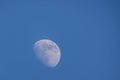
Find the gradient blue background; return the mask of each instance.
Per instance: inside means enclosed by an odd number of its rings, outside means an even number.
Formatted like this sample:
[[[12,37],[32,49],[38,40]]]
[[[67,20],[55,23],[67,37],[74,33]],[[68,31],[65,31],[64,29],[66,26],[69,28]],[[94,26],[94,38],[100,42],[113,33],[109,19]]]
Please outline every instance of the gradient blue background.
[[[13,0],[0,0],[0,80],[120,80],[120,1],[118,0],[61,0],[17,0],[19,1]],[[50,39],[56,42],[60,46],[62,56],[59,65],[55,68],[49,68],[40,63],[33,51],[33,45],[36,41],[40,39],[44,39],[45,38]]]

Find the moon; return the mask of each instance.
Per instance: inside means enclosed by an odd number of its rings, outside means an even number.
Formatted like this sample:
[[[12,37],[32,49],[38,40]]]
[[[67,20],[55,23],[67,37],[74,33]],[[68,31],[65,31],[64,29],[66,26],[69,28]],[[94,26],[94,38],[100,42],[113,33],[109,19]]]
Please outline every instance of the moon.
[[[33,47],[34,49],[34,51],[40,61],[44,64],[49,67],[53,67],[57,66],[60,60],[61,56],[60,49],[56,43],[51,40],[47,39],[43,39],[41,40],[37,40],[39,41],[35,42]]]

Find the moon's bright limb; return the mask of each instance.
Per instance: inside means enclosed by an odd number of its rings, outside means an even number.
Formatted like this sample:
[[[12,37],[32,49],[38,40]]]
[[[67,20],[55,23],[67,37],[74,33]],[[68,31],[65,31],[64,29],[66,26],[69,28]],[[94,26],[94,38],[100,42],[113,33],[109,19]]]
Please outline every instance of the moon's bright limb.
[[[36,42],[35,42],[34,46],[34,50],[39,60],[46,65],[50,67],[54,67],[57,66],[58,62],[59,63],[61,55],[60,50],[57,44],[54,42],[50,40],[46,39],[41,39],[43,40],[40,40]]]

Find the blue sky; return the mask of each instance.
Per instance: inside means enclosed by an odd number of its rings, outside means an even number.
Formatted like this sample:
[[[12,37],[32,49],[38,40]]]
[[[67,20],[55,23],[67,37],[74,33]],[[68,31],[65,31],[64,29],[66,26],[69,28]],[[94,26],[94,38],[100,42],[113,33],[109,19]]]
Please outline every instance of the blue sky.
[[[0,0],[0,80],[120,80],[120,42],[120,11],[119,0],[62,0],[58,1],[54,0],[12,0]],[[44,39],[45,38],[50,39],[56,42],[59,46],[61,50],[61,56],[62,54],[61,60],[59,64],[56,68],[49,68],[40,63],[40,62],[35,55],[33,51],[33,45],[36,41],[40,39]]]

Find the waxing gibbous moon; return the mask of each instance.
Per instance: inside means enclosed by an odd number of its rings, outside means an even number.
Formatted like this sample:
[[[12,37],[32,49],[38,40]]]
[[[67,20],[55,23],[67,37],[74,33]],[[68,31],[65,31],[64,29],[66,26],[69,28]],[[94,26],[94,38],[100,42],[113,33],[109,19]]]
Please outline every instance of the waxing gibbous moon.
[[[49,67],[53,67],[57,66],[60,60],[61,55],[60,50],[57,44],[51,40],[45,39],[41,39],[43,40],[40,40],[36,42],[35,43],[33,49],[34,47],[34,51],[40,61],[44,64]]]

